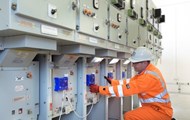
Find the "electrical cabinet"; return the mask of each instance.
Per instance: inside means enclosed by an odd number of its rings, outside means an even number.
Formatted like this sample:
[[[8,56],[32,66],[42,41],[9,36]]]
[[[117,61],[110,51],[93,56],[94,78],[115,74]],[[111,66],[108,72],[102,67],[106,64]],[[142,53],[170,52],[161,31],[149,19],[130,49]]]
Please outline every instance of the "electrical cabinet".
[[[70,113],[76,109],[77,97],[77,64],[75,63],[79,56],[75,55],[67,55],[63,54],[57,55],[50,55],[46,54],[48,55],[39,55],[35,58],[38,59],[40,63],[40,99],[40,112],[41,110],[39,117],[40,120],[46,119],[47,120],[51,120],[54,118],[56,119],[57,117],[61,118],[64,115],[70,115]]]
[[[1,0],[0,5],[1,10],[0,11],[0,17],[3,18],[0,25],[0,36],[5,36],[20,35],[27,34],[32,35],[30,34],[35,35],[57,39],[73,40],[74,38],[74,32],[76,25],[76,4],[74,0],[55,1],[47,0],[49,1],[39,0],[30,0],[26,1],[20,0],[9,1],[5,0]]]
[[[32,62],[26,67],[1,67],[0,74],[1,78],[0,91],[1,102],[0,103],[1,108],[0,109],[0,113],[1,119],[6,120],[38,120],[39,110],[39,66],[38,62]]]
[[[54,78],[52,82],[53,82],[53,86],[54,90],[52,91],[53,93],[53,117],[56,117],[60,115],[61,114],[68,114],[72,111],[75,110],[77,100],[76,95],[77,86],[76,85],[76,73],[74,67],[72,68],[64,67],[66,68],[53,69],[53,78]],[[56,79],[62,80],[63,81],[56,81]]]
[[[108,14],[107,7],[108,9],[108,4],[106,0],[89,0],[91,1],[78,0],[79,3],[80,1],[79,7],[80,5],[78,12],[77,20],[77,24],[76,28],[78,32],[92,36],[106,40],[108,35],[108,27],[106,23],[106,22],[108,19]]]
[[[158,34],[156,35],[154,35],[154,55],[156,55],[158,59],[159,57],[160,59],[162,52],[162,48],[163,50],[162,45],[162,40],[161,42],[162,38],[161,34],[158,30]]]
[[[53,56],[53,61],[55,66],[52,71],[53,71],[52,78],[52,100],[52,110],[53,118],[63,114],[68,114],[76,109],[77,96],[77,73],[76,64],[75,62],[78,58],[78,56],[72,55],[62,55],[56,56],[57,55]]]
[[[147,47],[151,49],[153,49],[152,46],[154,41],[154,37],[153,32],[155,30],[154,25],[153,10],[154,9],[153,2],[149,0],[146,0],[146,12],[147,26],[147,32],[148,30],[147,39],[147,43],[148,43]]]
[[[162,42],[160,38],[158,41],[158,57],[161,57],[163,48],[162,46]]]
[[[153,39],[153,43],[154,49],[154,53],[158,58],[157,54],[158,50],[158,43],[159,45],[158,39],[158,35],[159,29],[158,31],[156,27],[153,32],[153,36],[154,34]]]
[[[147,17],[148,23],[147,27],[148,33],[148,47],[152,52],[155,56],[157,60],[159,58],[161,54],[160,49],[161,49],[160,45],[159,45],[161,41],[159,40],[163,38],[162,37],[160,30],[160,25],[159,20],[161,16],[161,9],[157,9],[154,3],[152,2],[154,1],[147,1]]]
[[[147,37],[148,33],[146,29],[147,28],[142,28],[140,25],[139,28],[140,26],[139,31],[139,46],[147,47],[147,39],[148,41]]]
[[[65,27],[71,29],[75,29],[76,24],[75,20],[76,22],[75,16],[76,18],[76,13],[74,4],[76,4],[74,0],[55,1],[49,0],[45,1],[41,0],[28,0],[30,1],[17,0],[16,2],[12,2],[12,10],[15,11],[14,13],[19,16],[24,16],[28,17],[49,23],[59,26]],[[15,4],[15,9],[13,9],[13,7]],[[35,7],[35,9],[32,8]]]
[[[155,50],[154,54],[158,57],[156,58],[160,58],[161,57],[163,48],[162,47],[162,43],[161,39],[160,39],[157,37],[155,37]]]
[[[129,26],[128,33],[129,33],[128,36],[128,46],[131,47],[137,48],[139,43],[138,32],[135,31],[138,31],[138,24],[136,20],[136,22],[132,20],[129,18],[128,19],[128,28]]]
[[[128,39],[127,46],[135,48],[137,48],[139,44],[138,26],[139,26],[138,21],[139,16],[138,13],[138,8],[137,4],[135,0],[126,0],[126,13],[128,17],[127,16],[127,21],[128,35]]]
[[[87,101],[87,105],[94,104],[98,102],[99,100],[99,95],[95,93],[91,93],[89,89],[89,86],[95,84],[99,85],[100,83],[100,61],[92,60],[94,59],[98,59],[95,57],[93,58],[87,58],[86,69],[86,79],[87,91],[87,95],[86,97]]]
[[[158,36],[154,36],[154,45],[153,43],[154,49],[154,53],[158,58],[158,47],[159,41],[157,37]]]
[[[152,46],[154,42],[154,38],[153,31],[148,31],[147,38],[147,42],[148,44],[152,44]],[[151,24],[151,26],[152,26],[152,25]]]
[[[147,16],[147,21],[152,25],[154,25],[154,21],[153,14],[155,6],[153,2],[154,1],[148,0],[146,0]]]
[[[147,28],[147,21],[146,10],[147,12],[146,4],[146,0],[139,0],[137,4],[138,6],[138,11],[139,17],[138,21],[139,25],[139,46],[142,46],[147,47],[147,37],[148,33]]]
[[[109,40],[116,43],[126,45],[127,41],[127,26],[126,17],[127,17],[125,13],[125,10],[121,9],[123,10],[121,10],[118,8],[112,5],[112,3],[110,3],[109,8]]]

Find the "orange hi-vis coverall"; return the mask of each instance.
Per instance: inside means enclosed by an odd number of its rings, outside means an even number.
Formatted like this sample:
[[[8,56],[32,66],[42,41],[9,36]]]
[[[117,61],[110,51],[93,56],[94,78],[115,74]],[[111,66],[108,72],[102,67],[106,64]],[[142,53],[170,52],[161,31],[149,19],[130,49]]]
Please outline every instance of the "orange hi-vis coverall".
[[[150,64],[149,64],[146,69],[142,72],[136,75],[130,79],[124,80],[111,80],[111,86],[100,86],[99,89],[99,93],[103,95],[115,96],[119,97],[126,96],[130,96],[137,93],[142,106],[134,110],[125,113],[124,118],[126,120],[170,120],[172,119],[173,109],[172,109],[170,100],[169,95],[166,88],[166,84],[164,79],[161,73],[154,65]]]

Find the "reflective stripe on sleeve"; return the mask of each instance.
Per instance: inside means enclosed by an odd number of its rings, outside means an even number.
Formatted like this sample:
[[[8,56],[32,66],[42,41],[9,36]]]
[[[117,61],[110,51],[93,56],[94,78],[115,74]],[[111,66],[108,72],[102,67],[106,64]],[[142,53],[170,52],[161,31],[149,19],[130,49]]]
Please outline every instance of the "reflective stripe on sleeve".
[[[122,97],[123,96],[123,92],[122,85],[119,85],[117,86],[118,92],[119,95],[117,96]]]
[[[109,86],[109,91],[110,95],[114,97],[115,95],[116,97],[116,95],[112,86],[110,88]]]
[[[123,85],[123,83],[124,85],[123,80],[119,80],[119,85]]]
[[[126,83],[127,85],[130,81],[130,79],[126,79]]]

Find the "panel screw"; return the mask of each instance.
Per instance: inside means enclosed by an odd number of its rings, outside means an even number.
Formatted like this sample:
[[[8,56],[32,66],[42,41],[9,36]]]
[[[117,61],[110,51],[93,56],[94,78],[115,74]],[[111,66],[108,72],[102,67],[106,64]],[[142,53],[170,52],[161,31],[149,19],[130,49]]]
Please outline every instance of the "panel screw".
[[[17,8],[17,4],[16,3],[12,3],[12,7],[11,5],[12,10],[14,10],[14,12]]]

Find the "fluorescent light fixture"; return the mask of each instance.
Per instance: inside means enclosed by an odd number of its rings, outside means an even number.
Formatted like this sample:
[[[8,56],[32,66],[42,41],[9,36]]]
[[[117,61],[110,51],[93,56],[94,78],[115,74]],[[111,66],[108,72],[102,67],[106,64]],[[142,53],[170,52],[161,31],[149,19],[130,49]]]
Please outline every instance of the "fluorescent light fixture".
[[[91,61],[91,63],[97,63],[101,62],[104,58],[96,57],[94,57]]]
[[[108,63],[110,64],[114,64],[118,62],[120,60],[118,58],[114,58]]]
[[[130,63],[130,60],[127,59],[123,64],[127,65],[128,64]]]

